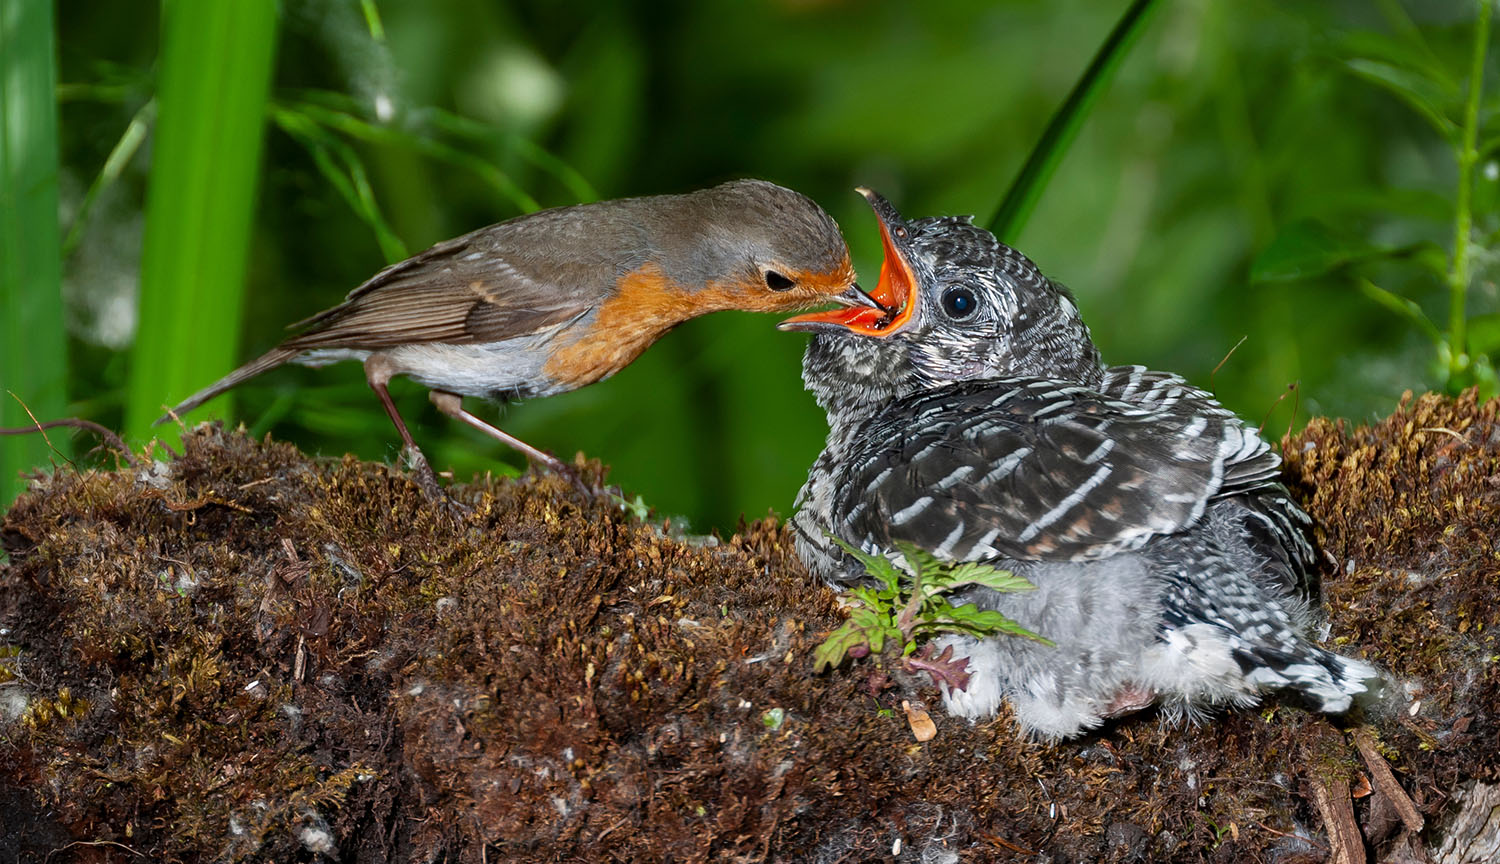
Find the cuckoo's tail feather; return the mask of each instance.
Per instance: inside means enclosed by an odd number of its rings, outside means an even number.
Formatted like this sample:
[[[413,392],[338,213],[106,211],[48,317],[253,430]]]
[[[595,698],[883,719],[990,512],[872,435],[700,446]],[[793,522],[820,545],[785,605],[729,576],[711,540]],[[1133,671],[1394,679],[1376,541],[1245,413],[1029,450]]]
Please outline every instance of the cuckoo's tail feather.
[[[279,346],[272,349],[258,358],[236,369],[224,377],[194,394],[174,407],[166,414],[154,421],[153,425],[159,425],[174,417],[187,413],[212,398],[266,371],[284,364],[301,353],[301,349]]]
[[[1376,667],[1362,660],[1341,656],[1309,644],[1295,654],[1264,648],[1253,653],[1258,667],[1247,674],[1247,680],[1261,687],[1293,691],[1314,710],[1335,714],[1347,712],[1356,704],[1369,705],[1379,701],[1385,689],[1385,677]],[[1242,664],[1248,658],[1240,657]]]

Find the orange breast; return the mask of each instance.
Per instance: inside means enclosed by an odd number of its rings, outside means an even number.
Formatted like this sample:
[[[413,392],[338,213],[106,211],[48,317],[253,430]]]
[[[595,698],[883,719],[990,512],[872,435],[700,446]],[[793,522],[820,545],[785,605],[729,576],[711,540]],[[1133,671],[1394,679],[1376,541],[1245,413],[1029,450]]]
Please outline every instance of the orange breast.
[[[732,309],[762,312],[781,312],[824,301],[853,283],[853,271],[846,258],[842,266],[829,274],[794,273],[800,287],[784,293],[767,291],[760,283],[713,282],[693,289],[671,281],[656,264],[647,264],[621,278],[613,295],[599,306],[593,325],[579,332],[574,328],[561,338],[572,339],[554,351],[542,370],[557,383],[573,389],[601,380],[624,368],[670,329],[687,320],[709,312]]]
[[[678,323],[725,306],[719,291],[689,291],[667,279],[655,264],[648,264],[622,278],[615,293],[600,306],[592,325],[580,333],[569,332],[564,338],[573,338],[553,352],[542,370],[555,381],[573,388],[593,383],[614,374],[634,360],[649,346]]]

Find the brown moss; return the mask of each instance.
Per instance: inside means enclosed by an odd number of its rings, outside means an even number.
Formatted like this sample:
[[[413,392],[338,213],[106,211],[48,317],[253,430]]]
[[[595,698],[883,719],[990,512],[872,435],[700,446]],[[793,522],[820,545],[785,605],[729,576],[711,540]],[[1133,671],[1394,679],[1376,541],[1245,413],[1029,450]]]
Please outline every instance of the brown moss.
[[[1354,779],[1364,768],[1337,725],[1284,705],[1230,714],[1200,728],[1164,728],[1145,714],[1063,747],[1019,741],[1008,717],[973,727],[936,713],[938,738],[917,745],[898,707],[901,697],[936,703],[931,690],[869,696],[864,667],[811,676],[811,647],[840,619],[835,596],[809,582],[776,519],[748,523],[728,541],[686,543],[550,476],[470,483],[454,489],[466,510],[430,506],[400,471],[353,460],[317,464],[288,447],[202,426],[188,437],[182,458],[138,469],[45,477],[7,514],[2,533],[12,560],[0,573],[0,687],[25,692],[26,712],[62,722],[0,721],[0,797],[25,825],[0,829],[0,858],[84,840],[51,858],[166,860],[312,860],[329,848],[342,860],[558,861],[885,860],[946,848],[967,862],[1027,858],[1032,851],[1070,860],[1320,860],[1317,847],[1284,835],[1322,831],[1303,782]],[[1432,816],[1458,779],[1495,775],[1495,729],[1497,600],[1495,407],[1423,397],[1380,426],[1353,432],[1319,421],[1288,445],[1288,479],[1321,520],[1334,634],[1346,652],[1374,658],[1418,690],[1373,723],[1408,792]]]

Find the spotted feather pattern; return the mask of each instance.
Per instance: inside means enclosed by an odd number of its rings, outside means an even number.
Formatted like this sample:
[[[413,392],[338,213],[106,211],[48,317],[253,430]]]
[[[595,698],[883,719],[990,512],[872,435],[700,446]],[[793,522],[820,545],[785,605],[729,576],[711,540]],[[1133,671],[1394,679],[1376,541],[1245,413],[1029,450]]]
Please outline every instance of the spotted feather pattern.
[[[852,437],[856,447],[841,460],[850,469],[832,508],[842,532],[885,546],[896,540],[912,542],[946,560],[1096,560],[1140,547],[1152,538],[1180,531],[1200,519],[1213,498],[1273,486],[1279,460],[1263,440],[1211,397],[1177,377],[1135,368],[1110,371],[1107,394],[1044,379],[1011,379],[964,382],[894,402],[864,423]]]

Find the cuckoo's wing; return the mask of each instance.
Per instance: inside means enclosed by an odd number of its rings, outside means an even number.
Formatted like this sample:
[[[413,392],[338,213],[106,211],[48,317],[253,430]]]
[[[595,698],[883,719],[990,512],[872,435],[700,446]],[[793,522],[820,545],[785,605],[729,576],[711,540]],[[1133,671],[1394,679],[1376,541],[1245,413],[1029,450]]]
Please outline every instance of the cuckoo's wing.
[[[1261,571],[1294,595],[1317,601],[1321,596],[1310,517],[1294,502],[1280,480],[1280,459],[1263,440],[1258,446],[1232,459],[1225,465],[1225,477],[1217,498],[1228,500],[1212,505],[1239,522],[1243,538],[1253,550],[1265,558],[1267,566]],[[1166,408],[1185,399],[1194,404],[1213,401],[1212,395],[1193,387],[1178,376],[1133,365],[1106,369],[1099,389],[1107,396],[1145,406]]]
[[[1143,545],[1153,537],[1183,530],[1201,517],[1212,498],[1231,488],[1241,490],[1275,468],[1277,459],[1256,433],[1203,392],[1184,385],[1169,398],[1143,403],[1125,402],[1085,388],[1038,379],[965,383],[897,402],[866,424],[840,506],[844,536],[886,545],[895,540],[911,542],[946,560],[983,560],[998,557],[1026,560],[1094,560]]]

